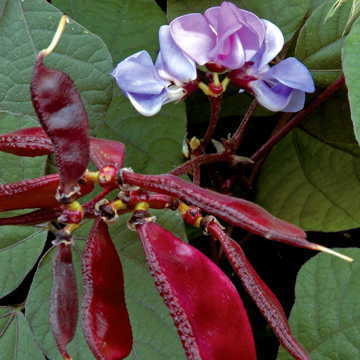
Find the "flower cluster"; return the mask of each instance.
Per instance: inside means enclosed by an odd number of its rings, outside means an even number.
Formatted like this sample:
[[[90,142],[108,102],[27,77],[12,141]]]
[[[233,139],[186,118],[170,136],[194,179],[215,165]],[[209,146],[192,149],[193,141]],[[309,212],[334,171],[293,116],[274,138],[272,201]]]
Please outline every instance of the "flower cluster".
[[[187,14],[174,19],[169,26],[162,26],[159,31],[160,51],[154,66],[147,51],[142,51],[130,56],[118,64],[112,74],[121,88],[137,110],[145,116],[151,116],[158,112],[163,104],[181,99],[198,85],[196,64],[205,65],[211,73],[223,73],[226,77],[226,83],[230,81],[240,88],[240,92],[246,91],[255,96],[258,102],[266,108],[273,111],[296,112],[303,108],[305,100],[305,92],[310,93],[314,91],[314,85],[311,75],[305,66],[295,58],[291,57],[281,61],[273,66],[269,65],[282,50],[284,43],[284,38],[280,29],[268,20],[261,19],[251,12],[240,9],[230,2],[223,2],[221,5],[207,9],[204,14],[196,13]],[[218,96],[210,89],[207,95]],[[221,92],[226,89],[223,85]]]

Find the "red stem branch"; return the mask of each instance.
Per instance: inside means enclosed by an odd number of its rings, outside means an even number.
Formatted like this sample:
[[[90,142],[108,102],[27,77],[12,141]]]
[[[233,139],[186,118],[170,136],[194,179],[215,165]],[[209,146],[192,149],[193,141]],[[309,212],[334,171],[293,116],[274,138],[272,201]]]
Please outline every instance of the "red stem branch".
[[[239,147],[243,139],[249,123],[252,116],[257,106],[257,101],[254,99],[251,103],[240,124],[236,131],[234,133],[232,137],[228,142],[228,144],[233,153],[237,152],[236,151]]]
[[[219,162],[232,162],[235,160],[234,155],[228,152],[222,152],[224,153],[208,154],[200,155],[188,161],[169,172],[169,174],[179,176],[186,173],[193,172],[194,168],[202,165],[207,164]]]
[[[219,117],[219,114],[221,110],[221,106],[222,96],[212,97],[214,96],[209,96],[210,105],[211,109],[210,121],[207,129],[202,142],[202,147],[204,151],[211,140],[215,131],[218,121]]]
[[[335,82],[330,85],[319,95],[304,109],[298,113],[281,129],[275,134],[263,145],[251,156],[251,160],[256,162],[260,159],[276,144],[294,128],[309,114],[314,111],[317,107],[330,97],[333,93],[342,87],[345,83],[345,79],[342,74]]]

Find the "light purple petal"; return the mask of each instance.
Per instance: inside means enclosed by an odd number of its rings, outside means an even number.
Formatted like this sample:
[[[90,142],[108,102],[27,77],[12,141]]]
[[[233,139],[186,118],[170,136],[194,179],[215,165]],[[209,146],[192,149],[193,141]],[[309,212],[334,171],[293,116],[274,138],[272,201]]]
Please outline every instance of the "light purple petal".
[[[252,58],[258,51],[263,41],[265,31],[265,27],[261,20],[256,15],[238,8],[233,4],[228,2],[223,2],[221,6],[208,9],[205,13],[206,18],[214,29],[217,35],[217,42],[215,47],[210,51],[209,56],[212,61],[231,69],[235,69],[241,67],[244,63]]]
[[[193,80],[197,77],[196,67],[194,61],[189,58],[177,45],[171,37],[170,30],[168,25],[161,26],[159,31],[160,51],[159,55],[160,59],[156,63],[156,67],[160,72],[160,77],[162,71],[167,75],[166,79],[182,83],[186,83]]]
[[[184,15],[173,20],[170,24],[170,31],[173,38],[176,43],[188,56],[202,66],[209,61],[208,52],[215,46],[216,38],[215,34],[211,29],[206,19],[202,14],[196,13]]]
[[[230,69],[236,69],[244,65],[245,59],[245,55],[242,42],[238,35],[236,33],[232,35],[225,39],[220,39],[216,47],[209,52],[209,56],[211,61],[224,66]]]
[[[167,100],[166,90],[164,88],[163,92],[157,95],[150,95],[140,94],[128,93],[126,94],[134,107],[139,113],[145,116],[152,116],[159,112],[162,106]]]
[[[294,90],[291,95],[290,101],[289,102],[287,106],[283,109],[281,110],[284,112],[297,112],[303,109],[304,108],[305,100],[305,93],[302,91],[298,90]]]
[[[150,56],[146,51],[141,51],[128,57],[117,65],[111,74],[115,79],[119,87],[125,92],[129,92],[141,94],[159,94],[164,90],[165,83],[159,76]]]
[[[264,41],[263,46],[259,55],[257,67],[260,69],[274,59],[279,53],[282,49],[284,44],[284,38],[282,33],[280,29],[275,25],[268,20],[262,19],[265,26],[265,37]]]
[[[259,48],[260,48],[265,38],[266,29],[265,25],[261,19],[253,13],[242,9],[237,8],[236,10],[238,19],[241,22],[249,29],[255,34],[257,35],[258,47]],[[235,7],[235,5],[230,3],[228,4],[230,4]]]
[[[266,79],[273,78],[285,85],[290,87],[296,89],[311,93],[315,91],[314,83],[311,75],[306,66],[296,59],[291,57],[282,61],[271,68],[265,75]]]
[[[260,80],[249,82],[249,86],[254,93],[257,101],[263,106],[268,109],[272,111],[282,111],[289,103],[293,89],[290,88],[281,84],[278,84],[270,88],[264,81]]]
[[[205,12],[205,16],[214,29],[217,36],[215,46],[209,51],[209,58],[211,61],[228,68],[235,69],[241,67],[245,61],[245,55],[241,39],[235,33],[243,27],[243,26],[237,19],[236,15],[231,7],[227,6],[223,4],[219,7],[214,7],[210,8]]]

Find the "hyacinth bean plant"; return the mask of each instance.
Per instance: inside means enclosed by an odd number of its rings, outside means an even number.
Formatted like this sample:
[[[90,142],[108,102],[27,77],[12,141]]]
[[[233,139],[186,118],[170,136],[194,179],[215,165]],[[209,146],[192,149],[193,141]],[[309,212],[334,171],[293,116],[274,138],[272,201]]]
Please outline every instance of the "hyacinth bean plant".
[[[0,3],[0,130],[0,357],[5,360],[50,359],[144,360],[183,359],[193,360],[360,359],[359,316],[360,266],[356,238],[360,215],[359,194],[360,85],[357,57],[360,46],[359,6],[357,1],[311,2],[306,0],[234,1],[125,1],[5,0]],[[296,280],[296,296],[290,324],[288,320]],[[333,250],[337,246],[355,248]]]

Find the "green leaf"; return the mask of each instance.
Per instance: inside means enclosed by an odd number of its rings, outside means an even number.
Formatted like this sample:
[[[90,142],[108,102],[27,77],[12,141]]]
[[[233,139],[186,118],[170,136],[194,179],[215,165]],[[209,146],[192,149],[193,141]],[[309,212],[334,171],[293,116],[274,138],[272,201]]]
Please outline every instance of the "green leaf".
[[[8,311],[9,316],[5,317],[7,323],[5,327],[0,330],[0,352],[3,359],[10,360],[44,360],[44,357],[34,340],[28,324],[25,319],[24,315],[19,310],[12,308],[3,308],[0,312],[0,316],[3,311]],[[4,319],[0,319],[0,322]]]
[[[307,20],[300,32],[297,42],[295,52],[295,56],[305,64],[311,71],[318,85],[324,86],[335,80],[341,73],[341,49],[343,45],[343,35],[349,16],[351,5],[351,1],[349,1],[339,8],[334,15],[325,22],[326,16],[332,6],[332,2],[326,2],[315,10]]]
[[[309,8],[310,4],[310,0],[270,0],[266,1],[252,0],[236,0],[231,1],[240,8],[249,10],[253,12],[258,16],[269,20],[278,26],[282,30],[286,40],[289,40],[292,36],[299,28]],[[187,13],[204,12],[207,8],[220,5],[223,1],[211,0],[200,0],[196,1],[186,0],[168,0],[167,4],[168,8],[168,18],[171,20],[179,16]]]
[[[359,154],[355,156],[355,150],[348,152],[328,144],[324,143],[300,130],[294,130],[281,141],[273,150],[263,166],[258,183],[256,201],[274,215],[299,225],[306,230],[325,231],[338,231],[358,227],[360,220],[360,203],[354,200],[354,189],[359,189],[359,181],[360,167]]]
[[[8,327],[13,319],[14,313],[14,308],[4,306],[0,306],[0,338],[6,331]]]
[[[354,263],[348,263],[326,254],[321,254],[314,257],[303,266],[298,275],[296,285],[296,301],[291,313],[290,322],[294,335],[307,350],[312,360],[337,359],[360,359],[360,303],[358,299],[360,288],[360,249],[353,249],[336,249],[342,253],[354,258]],[[281,349],[277,360],[289,360],[294,359]]]
[[[351,117],[353,122],[355,137],[360,144],[360,84],[359,61],[360,31],[360,20],[357,20],[353,25],[351,31],[347,37],[343,51],[342,57],[343,61],[343,67],[346,80],[346,84],[348,88],[348,92],[351,110]]]
[[[138,51],[145,49],[153,56],[158,49],[158,30],[160,26],[166,23],[166,16],[157,5],[155,1],[149,0],[104,0],[100,1],[86,0],[56,0],[52,3],[60,9],[73,18],[85,27],[102,38],[108,47],[112,55],[114,62],[118,62],[124,58]]]
[[[322,0],[310,0],[310,10],[313,11],[318,7],[322,5],[325,2]]]
[[[353,125],[351,119],[350,109],[346,90],[338,91],[332,96],[307,119],[303,123],[301,126],[311,135],[326,143],[335,147],[351,153],[358,157],[360,153],[360,148],[358,147],[354,136]]]
[[[7,2],[7,0],[2,0],[0,3],[0,18],[1,18],[4,12]]]
[[[0,162],[1,166],[0,173],[0,183],[9,183],[19,181],[28,178],[34,178],[36,177],[43,176],[46,162],[46,156],[36,157],[22,157],[11,154],[0,152]],[[9,132],[28,127],[38,126],[39,124],[36,118],[28,115],[20,116],[13,114],[0,112],[0,134]]]
[[[0,46],[2,53],[0,60],[0,111],[7,111],[18,114],[34,115],[34,113],[30,99],[29,85],[35,58],[38,52],[49,45],[61,15],[57,9],[44,0],[33,0],[29,1],[13,0],[7,3],[0,24]],[[46,65],[66,72],[74,79],[83,99],[93,126],[104,116],[112,96],[112,80],[109,73],[112,69],[111,57],[102,40],[90,33],[86,29],[72,21],[66,28],[61,40],[54,53],[46,59]]]
[[[36,262],[44,246],[48,232],[27,227],[2,226],[0,233],[0,298],[6,295],[17,287],[32,268]]]
[[[103,124],[94,130],[95,136],[117,140],[126,144],[126,165],[133,167],[135,171],[150,173],[160,173],[168,171],[179,164],[182,160],[181,150],[183,137],[185,136],[186,122],[185,106],[184,102],[176,104],[172,103],[164,106],[160,113],[152,117],[145,117],[136,112],[126,97],[122,95],[115,96],[107,114]]]
[[[173,359],[178,360],[183,360],[185,357],[174,327],[166,308],[156,290],[151,277],[146,268],[143,251],[135,233],[128,230],[126,224],[127,218],[123,216],[118,223],[110,226],[110,231],[123,265],[125,277],[125,287],[126,299],[134,336],[134,348],[128,359],[161,360]],[[49,304],[52,284],[52,262],[53,250],[50,250],[41,261],[37,270],[26,304],[26,316],[34,332],[35,337],[41,346],[45,354],[53,360],[60,360],[49,326],[48,319]],[[159,222],[165,227],[184,239],[185,237],[180,215],[169,210],[159,216]],[[82,337],[80,328],[69,348],[69,352],[76,360],[88,360],[92,358]],[[76,235],[75,242],[76,246],[74,254],[80,254],[85,243],[88,231],[92,222],[89,222],[84,228],[80,228]],[[75,268],[80,269],[80,260],[79,256],[74,256]],[[79,272],[78,282],[81,286],[81,276]],[[154,210],[155,215],[161,213]]]

